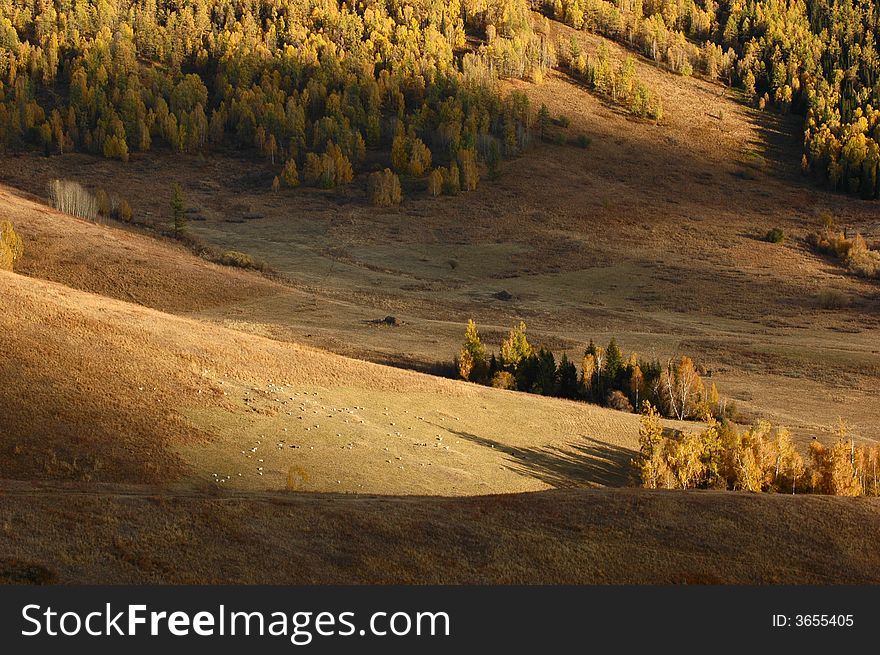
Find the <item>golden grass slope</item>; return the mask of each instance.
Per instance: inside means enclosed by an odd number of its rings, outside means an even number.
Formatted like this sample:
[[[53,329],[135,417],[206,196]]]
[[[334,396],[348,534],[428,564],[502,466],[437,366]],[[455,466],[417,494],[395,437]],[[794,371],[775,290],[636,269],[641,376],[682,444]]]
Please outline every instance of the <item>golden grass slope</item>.
[[[195,321],[10,273],[0,275],[0,330],[5,335],[0,380],[2,467],[5,477],[151,483],[202,480],[240,489],[335,491],[375,493],[454,495],[538,490],[554,487],[626,484],[630,460],[637,449],[638,417],[585,404],[501,391],[376,365]]]
[[[485,388],[375,365],[214,325],[19,274],[0,272],[0,333],[4,334],[0,381],[0,582],[328,583],[333,582],[552,583],[678,582],[682,583],[877,582],[879,507],[875,500],[706,493],[667,493],[625,489],[563,489],[539,493],[468,497],[477,494],[623,484],[636,445],[637,417],[591,406]],[[68,219],[67,239],[81,244],[67,254],[53,242],[62,236],[35,217],[15,218],[43,251],[28,270],[113,294],[104,266],[136,269],[138,247],[153,248],[149,275],[134,278],[133,294],[178,308],[187,307],[188,282],[156,292],[153,284],[175,269],[247,295],[262,278],[209,265],[176,248],[119,230]],[[66,258],[82,257],[91,249],[97,253],[92,266],[73,267]]]

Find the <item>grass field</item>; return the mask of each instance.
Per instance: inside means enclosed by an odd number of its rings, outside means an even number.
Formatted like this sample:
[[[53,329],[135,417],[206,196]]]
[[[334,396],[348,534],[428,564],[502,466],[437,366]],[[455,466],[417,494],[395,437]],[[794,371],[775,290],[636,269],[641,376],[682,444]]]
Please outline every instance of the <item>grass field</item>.
[[[799,176],[797,120],[756,113],[727,88],[674,75],[639,60],[637,74],[662,96],[665,118],[658,124],[633,119],[554,71],[543,84],[509,83],[569,122],[564,137],[589,136],[589,148],[538,142],[523,156],[503,163],[501,176],[462,196],[430,198],[417,180],[404,180],[405,202],[394,210],[369,207],[363,178],[335,192],[309,189],[271,193],[272,167],[248,155],[220,151],[208,157],[135,154],[127,165],[79,154],[0,156],[0,220],[12,220],[26,247],[15,273],[0,272],[0,581],[112,582],[771,583],[878,582],[876,544],[880,507],[876,500],[707,492],[656,493],[628,488],[638,443],[638,416],[591,405],[488,388],[407,370],[451,361],[471,317],[494,348],[517,320],[527,321],[529,337],[579,361],[590,338],[664,360],[680,353],[696,358],[745,423],[761,418],[790,427],[802,446],[813,437],[828,439],[842,416],[858,440],[880,440],[880,290],[812,251],[803,240],[825,211],[872,238],[880,235],[876,204],[821,191]],[[123,193],[134,208],[134,225],[91,223],[58,213],[40,200],[54,176]],[[269,265],[271,275],[213,264],[151,230],[167,222],[172,183],[185,187],[191,236],[220,251],[242,251]],[[829,310],[821,298],[830,289],[843,296],[845,306]],[[762,240],[772,226],[785,229],[782,245]],[[601,37],[577,32],[585,51],[596,49]],[[554,23],[554,37],[573,33]],[[699,427],[666,421],[673,430]]]
[[[702,492],[652,492],[641,490],[567,490],[462,498],[346,496],[314,494],[230,493],[199,494],[126,487],[94,488],[4,483],[0,503],[0,581],[14,582],[327,584],[331,583],[542,584],[688,584],[879,583],[875,537],[880,526],[880,505],[875,498],[858,502],[842,498]]]

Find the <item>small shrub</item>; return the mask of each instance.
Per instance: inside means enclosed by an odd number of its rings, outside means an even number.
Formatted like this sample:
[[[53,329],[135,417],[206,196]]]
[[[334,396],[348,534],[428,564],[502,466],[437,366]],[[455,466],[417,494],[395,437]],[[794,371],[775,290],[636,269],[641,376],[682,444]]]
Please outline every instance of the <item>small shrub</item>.
[[[7,221],[0,221],[0,270],[12,271],[16,262],[22,257],[24,250],[23,243],[20,237],[15,231],[12,224]]]
[[[495,388],[511,390],[516,390],[517,387],[515,378],[509,371],[497,371],[491,381],[491,386]]]
[[[250,255],[236,251],[225,251],[217,258],[217,262],[224,265],[245,268],[258,268],[255,261]]]
[[[880,252],[869,249],[865,240],[860,234],[856,234],[851,241],[846,262],[849,269],[858,275],[869,278],[880,278]]]
[[[566,141],[565,135],[561,133],[557,133],[552,136],[552,142],[556,145],[565,145]]]
[[[579,134],[573,141],[574,145],[581,148],[586,149],[591,145],[591,138],[584,134]]]
[[[557,126],[564,128],[568,128],[570,124],[568,117],[564,115],[560,115],[554,122]]]
[[[607,406],[618,411],[632,412],[633,408],[627,396],[621,390],[615,390],[607,395]]]
[[[53,207],[67,214],[94,221],[98,214],[98,204],[94,196],[83,188],[79,183],[66,180],[55,179],[50,182],[48,188],[49,199]]]
[[[825,215],[823,219],[823,229],[809,233],[806,241],[818,251],[835,257],[843,262],[849,270],[863,277],[872,278],[880,278],[880,252],[871,249],[861,234],[856,233],[852,239],[848,238],[844,232],[838,232],[832,217]]]
[[[818,295],[818,303],[821,308],[826,309],[839,309],[849,305],[849,300],[848,296],[839,290],[835,289],[823,289]]]
[[[772,243],[777,244],[783,243],[785,238],[784,232],[781,228],[775,227],[768,231],[765,238],[768,242]]]
[[[375,172],[370,175],[368,179],[368,193],[372,203],[376,206],[390,206],[399,204],[401,200],[401,188],[399,176],[387,168],[380,172]]]

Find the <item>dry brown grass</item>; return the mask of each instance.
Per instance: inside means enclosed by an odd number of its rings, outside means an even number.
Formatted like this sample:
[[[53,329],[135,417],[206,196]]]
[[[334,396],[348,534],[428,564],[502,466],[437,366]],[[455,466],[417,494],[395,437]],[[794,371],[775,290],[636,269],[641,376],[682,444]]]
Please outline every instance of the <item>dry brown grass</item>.
[[[54,281],[77,289],[173,312],[197,311],[242,300],[285,292],[285,288],[258,276],[241,273],[201,260],[179,246],[123,229],[120,224],[109,226],[97,225],[38,204],[26,195],[0,186],[0,199],[6,215],[15,216],[16,228],[27,245],[25,255],[16,266],[16,271],[22,274]]]
[[[585,583],[712,584],[878,583],[880,566],[876,538],[880,525],[880,501],[706,492],[653,492],[641,490],[573,490],[465,498],[387,498],[304,494],[193,494],[123,487],[97,489],[3,483],[0,501],[0,580],[19,581],[29,576],[65,583],[234,583],[263,584],[396,583],[488,584]]]

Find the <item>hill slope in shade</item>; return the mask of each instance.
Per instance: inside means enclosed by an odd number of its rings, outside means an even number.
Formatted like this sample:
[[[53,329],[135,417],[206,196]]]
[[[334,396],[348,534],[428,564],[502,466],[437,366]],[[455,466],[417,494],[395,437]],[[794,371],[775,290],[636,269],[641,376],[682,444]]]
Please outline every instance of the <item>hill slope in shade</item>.
[[[880,560],[875,538],[880,528],[880,501],[837,498],[702,492],[652,492],[641,490],[571,490],[466,498],[400,498],[302,494],[247,494],[181,495],[124,487],[83,490],[3,483],[0,504],[0,581],[32,581],[128,583],[508,583],[709,583],[879,583]]]

